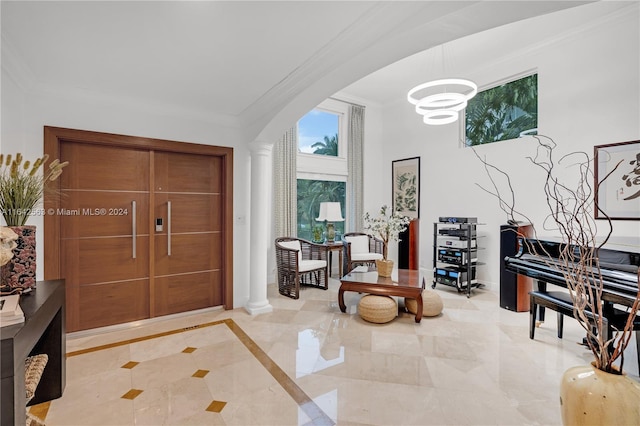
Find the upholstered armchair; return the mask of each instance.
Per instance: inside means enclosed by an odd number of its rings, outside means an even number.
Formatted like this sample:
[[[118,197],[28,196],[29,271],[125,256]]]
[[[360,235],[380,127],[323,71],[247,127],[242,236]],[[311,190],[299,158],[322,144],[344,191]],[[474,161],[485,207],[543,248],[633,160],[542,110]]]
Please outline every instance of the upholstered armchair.
[[[328,287],[328,273],[327,248],[321,244],[316,244],[307,240],[291,237],[280,237],[275,240],[277,271],[279,293],[285,296],[298,299],[301,284],[321,288],[326,290]]]
[[[363,233],[354,232],[352,233],[347,233],[343,235],[344,254],[344,269],[345,273],[352,271],[358,265],[375,266],[375,260],[379,260],[383,259],[383,241],[371,235]]]

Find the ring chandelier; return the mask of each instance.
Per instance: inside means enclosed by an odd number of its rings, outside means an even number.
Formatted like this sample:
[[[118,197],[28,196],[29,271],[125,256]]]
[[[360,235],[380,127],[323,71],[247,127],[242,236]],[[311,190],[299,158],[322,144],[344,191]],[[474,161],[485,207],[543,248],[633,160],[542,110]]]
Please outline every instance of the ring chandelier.
[[[451,78],[437,80],[421,84],[415,87],[408,92],[407,99],[411,104],[415,105],[415,112],[423,116],[424,124],[439,125],[455,122],[458,118],[460,111],[466,108],[468,101],[477,94],[477,86],[474,82],[464,79],[455,79]],[[432,94],[421,98],[415,97],[416,93],[429,88],[447,87],[450,86],[461,86],[470,89],[469,93],[449,92]]]

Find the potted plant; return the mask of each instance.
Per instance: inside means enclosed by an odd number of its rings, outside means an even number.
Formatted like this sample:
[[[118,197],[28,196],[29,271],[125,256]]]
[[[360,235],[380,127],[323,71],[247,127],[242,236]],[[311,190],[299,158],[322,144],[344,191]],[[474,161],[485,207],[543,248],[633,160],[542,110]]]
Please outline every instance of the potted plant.
[[[324,242],[323,241],[322,232],[322,226],[318,225],[315,225],[313,228],[313,242],[318,243]]]
[[[364,225],[364,229],[371,232],[382,240],[383,244],[383,260],[376,260],[376,265],[379,275],[384,276],[390,276],[393,268],[393,261],[388,259],[388,245],[390,241],[399,241],[399,234],[405,230],[410,221],[407,217],[398,214],[394,212],[390,213],[387,205],[383,205],[379,211],[378,216],[372,216],[368,211],[363,217]]]
[[[54,191],[49,184],[57,179],[68,162],[62,163],[58,160],[51,161],[45,168],[49,155],[38,158],[33,162],[24,161],[22,154],[18,153],[14,156],[0,154],[0,211],[8,227],[12,229],[18,236],[13,252],[14,256],[1,270],[2,284],[14,288],[29,289],[35,286],[36,260],[35,241],[35,226],[25,225],[30,216],[36,214],[44,215],[44,210],[35,210],[46,191]]]
[[[640,288],[634,302],[625,312],[626,318],[624,324],[613,327],[613,334],[609,337],[605,316],[603,298],[604,283],[598,252],[610,238],[613,228],[611,219],[595,205],[595,194],[602,183],[620,166],[621,161],[600,181],[596,183],[592,169],[592,160],[586,152],[575,152],[565,155],[556,161],[553,154],[557,144],[551,139],[543,136],[534,136],[538,143],[535,157],[527,157],[533,165],[541,169],[544,176],[542,187],[550,211],[544,224],[545,231],[554,230],[562,240],[562,250],[557,258],[545,252],[543,247],[527,246],[530,252],[540,254],[539,258],[546,261],[547,265],[561,273],[567,285],[574,307],[574,315],[586,333],[585,341],[594,356],[591,365],[573,367],[566,371],[561,381],[560,398],[563,424],[640,424],[640,384],[623,374],[623,353],[629,342],[634,331],[633,325],[640,307]],[[527,216],[515,208],[515,194],[508,175],[479,156],[490,179],[492,189],[481,188],[498,199],[500,207],[508,216],[509,220],[524,218],[526,222],[533,223]],[[577,172],[574,176],[567,177],[563,168],[567,164]],[[606,220],[596,222],[594,212],[596,208]],[[509,195],[505,198],[499,189],[505,184]],[[605,230],[604,237],[599,237],[598,227]],[[519,235],[524,243],[528,241],[523,235]],[[619,366],[613,364],[620,359]],[[535,240],[537,234],[533,226]],[[638,277],[640,287],[640,270]]]

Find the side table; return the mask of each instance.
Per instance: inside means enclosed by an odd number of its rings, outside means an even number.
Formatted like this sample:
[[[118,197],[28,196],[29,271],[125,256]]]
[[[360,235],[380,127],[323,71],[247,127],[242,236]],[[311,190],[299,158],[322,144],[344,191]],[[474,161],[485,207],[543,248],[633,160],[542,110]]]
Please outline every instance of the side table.
[[[339,251],[339,278],[343,277],[343,245],[342,241],[336,241],[332,242],[326,241],[322,244],[327,248],[328,254],[328,266],[329,264],[328,271],[329,277],[331,276],[332,256],[333,251]]]

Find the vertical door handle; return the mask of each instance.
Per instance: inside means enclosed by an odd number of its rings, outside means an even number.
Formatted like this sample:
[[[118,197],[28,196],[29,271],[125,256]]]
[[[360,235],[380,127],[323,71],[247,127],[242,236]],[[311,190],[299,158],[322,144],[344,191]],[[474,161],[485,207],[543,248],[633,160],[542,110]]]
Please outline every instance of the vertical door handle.
[[[171,201],[168,201],[167,204],[167,248],[168,256],[171,256]]]
[[[137,244],[137,222],[136,205],[136,201],[132,201],[132,258],[136,260]]]

